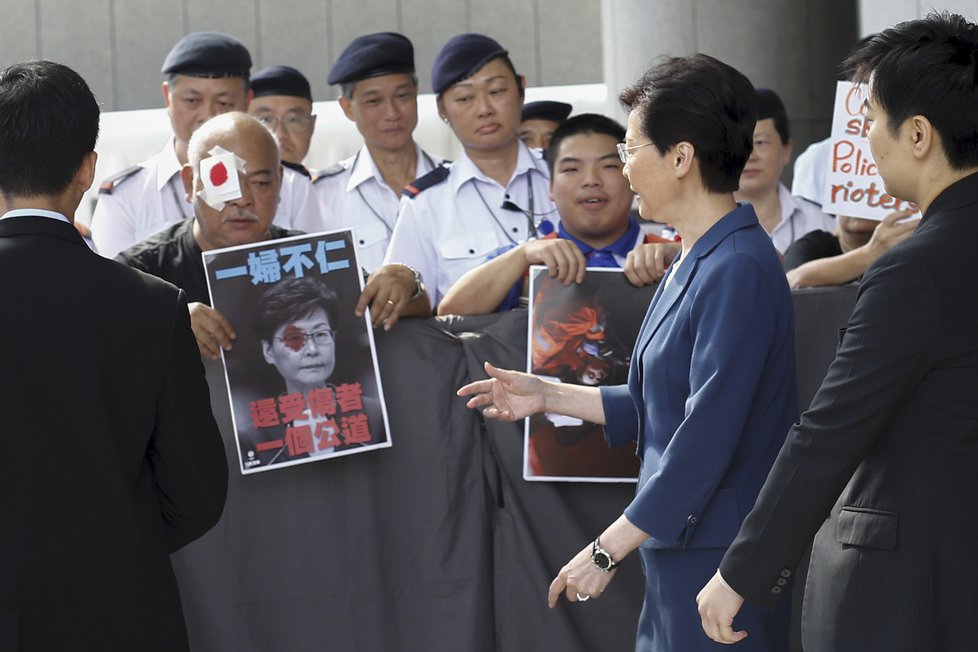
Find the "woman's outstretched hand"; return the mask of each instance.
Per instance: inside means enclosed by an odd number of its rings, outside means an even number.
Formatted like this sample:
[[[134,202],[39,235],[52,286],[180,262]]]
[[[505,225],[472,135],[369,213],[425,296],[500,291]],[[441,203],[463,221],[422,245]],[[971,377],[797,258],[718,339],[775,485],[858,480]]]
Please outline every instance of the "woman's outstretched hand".
[[[515,421],[545,410],[545,394],[549,384],[534,375],[516,371],[499,369],[486,362],[484,367],[489,379],[474,382],[464,386],[457,391],[459,397],[471,397],[466,406],[473,409],[483,408],[484,416],[504,421]]]

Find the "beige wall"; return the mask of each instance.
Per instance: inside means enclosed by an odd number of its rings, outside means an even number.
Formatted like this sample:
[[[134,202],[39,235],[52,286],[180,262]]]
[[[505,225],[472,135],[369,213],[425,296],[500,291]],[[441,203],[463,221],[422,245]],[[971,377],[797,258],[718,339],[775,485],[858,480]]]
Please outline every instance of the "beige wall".
[[[190,31],[217,30],[235,34],[250,48],[256,68],[283,63],[298,68],[309,77],[316,100],[335,99],[335,90],[325,85],[326,72],[344,46],[357,35],[377,31],[401,31],[415,43],[417,65],[423,91],[430,90],[430,66],[435,53],[450,36],[467,31],[487,32],[509,49],[515,64],[532,86],[602,82],[600,0],[268,0],[242,0],[232,3],[214,0],[5,0],[4,20],[0,21],[0,65],[33,58],[46,58],[70,65],[87,79],[106,111],[161,107],[159,70],[166,53],[179,38]]]

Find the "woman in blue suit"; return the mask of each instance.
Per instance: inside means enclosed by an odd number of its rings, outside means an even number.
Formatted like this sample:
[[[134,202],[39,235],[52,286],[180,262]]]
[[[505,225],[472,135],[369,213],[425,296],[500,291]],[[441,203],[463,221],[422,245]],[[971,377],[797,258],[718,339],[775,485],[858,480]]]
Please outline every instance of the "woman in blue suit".
[[[526,374],[485,366],[490,378],[461,388],[471,407],[483,407],[485,416],[513,421],[537,412],[557,412],[604,424],[608,443],[614,447],[636,441],[642,465],[636,496],[623,514],[563,567],[549,589],[551,607],[563,592],[571,603],[599,597],[626,556],[637,548],[648,579],[635,649],[661,651],[719,649],[703,634],[694,598],[700,587],[710,579],[752,505],[797,413],[792,301],[777,253],[750,205],[738,206],[732,195],[751,150],[756,113],[756,92],[744,75],[710,56],[701,55],[670,59],[654,67],[619,97],[630,112],[625,143],[618,147],[631,187],[638,194],[641,217],[671,224],[682,236],[682,252],[658,287],[637,340],[627,386],[594,388],[550,383]],[[752,632],[742,650],[787,650],[788,610],[783,604],[773,615],[758,609],[740,612],[736,628]]]

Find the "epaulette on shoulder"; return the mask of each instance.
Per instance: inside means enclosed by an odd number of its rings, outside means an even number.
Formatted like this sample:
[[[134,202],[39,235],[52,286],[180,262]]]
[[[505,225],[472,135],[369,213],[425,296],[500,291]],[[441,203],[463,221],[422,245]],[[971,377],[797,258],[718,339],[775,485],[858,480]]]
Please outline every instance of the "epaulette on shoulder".
[[[311,180],[313,184],[317,183],[319,180],[330,177],[336,176],[346,170],[347,168],[340,163],[336,163],[326,168],[321,170],[311,172]]]
[[[98,194],[112,194],[117,187],[126,180],[142,169],[142,165],[134,165],[119,172],[103,181],[99,187]]]
[[[423,191],[444,181],[449,176],[450,172],[449,168],[443,165],[439,165],[431,171],[404,187],[402,191],[402,195],[409,198],[414,198]]]
[[[284,167],[294,171],[308,178],[311,178],[311,174],[309,170],[303,165],[290,162],[282,160],[281,162]]]

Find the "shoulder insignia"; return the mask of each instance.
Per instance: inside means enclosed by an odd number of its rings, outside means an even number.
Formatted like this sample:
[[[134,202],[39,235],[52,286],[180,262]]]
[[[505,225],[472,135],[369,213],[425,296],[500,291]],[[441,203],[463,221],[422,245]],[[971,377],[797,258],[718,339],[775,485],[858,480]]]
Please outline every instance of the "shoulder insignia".
[[[283,166],[309,178],[311,177],[310,171],[303,165],[285,161],[281,161]]]
[[[449,168],[443,165],[440,165],[403,188],[401,195],[413,199],[424,190],[444,181],[449,176],[450,172]]]
[[[336,176],[346,170],[347,168],[340,163],[336,163],[326,168],[321,170],[311,172],[311,180],[313,184],[324,178]]]
[[[103,181],[99,187],[98,194],[112,194],[117,187],[127,179],[143,168],[141,165],[134,165],[119,172],[109,177]]]

